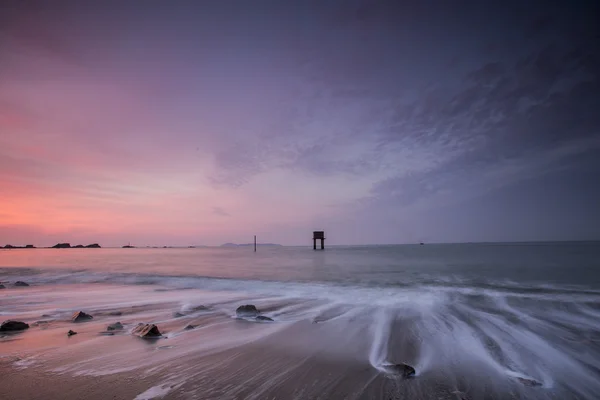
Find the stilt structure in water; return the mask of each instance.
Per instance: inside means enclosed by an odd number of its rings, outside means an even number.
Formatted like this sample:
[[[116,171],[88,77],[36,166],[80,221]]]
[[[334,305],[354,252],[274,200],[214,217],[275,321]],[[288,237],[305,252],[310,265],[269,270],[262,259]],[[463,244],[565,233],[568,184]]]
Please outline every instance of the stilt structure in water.
[[[324,246],[325,235],[324,231],[314,231],[313,234],[313,249],[316,250],[317,248],[317,240],[320,240],[321,242],[321,250],[324,250],[325,247]]]

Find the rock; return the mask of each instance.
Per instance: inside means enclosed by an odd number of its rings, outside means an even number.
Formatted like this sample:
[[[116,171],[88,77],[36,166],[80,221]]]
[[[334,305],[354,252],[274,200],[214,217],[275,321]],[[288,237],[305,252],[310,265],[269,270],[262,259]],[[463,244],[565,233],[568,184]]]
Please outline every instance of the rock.
[[[124,326],[120,323],[122,322],[117,322],[113,324],[107,326],[107,331],[122,330],[124,329]]]
[[[77,332],[70,330],[69,330],[67,334],[68,336],[69,337],[77,334]]]
[[[173,315],[174,318],[179,318],[184,316],[184,314],[180,312],[175,312]]]
[[[261,312],[253,305],[242,305],[237,308],[236,311],[237,316],[244,317],[256,317]]]
[[[31,286],[27,283],[22,281],[16,281],[14,284],[14,286],[18,286],[22,287]]]
[[[35,248],[35,246],[30,244],[29,244],[25,246],[26,249],[30,249]]]
[[[86,248],[82,245],[81,244],[73,246],[73,248]]]
[[[79,312],[75,312],[72,317],[72,322],[79,322],[88,321],[94,318],[90,315],[82,311],[77,311]]]
[[[188,325],[183,329],[188,330],[196,329],[194,328],[197,326],[192,325]]]
[[[415,369],[411,366],[407,364],[403,363],[393,364],[382,365],[382,367],[387,373],[395,375],[399,375],[405,378],[413,377],[416,373]]]
[[[71,248],[70,243],[59,243],[57,244],[51,247],[54,248]]]
[[[3,322],[0,326],[0,332],[17,331],[21,331],[29,328],[29,324],[20,321],[8,320]]]
[[[198,305],[200,306],[196,306],[190,309],[192,312],[205,311],[209,310],[209,308],[203,305]]]
[[[87,245],[84,247],[89,248],[101,248],[101,247],[98,243],[94,243],[92,244]]]
[[[531,387],[538,387],[542,386],[542,383],[537,381],[533,379],[525,378],[521,377],[517,377],[516,380],[523,384],[523,385]]]
[[[157,326],[153,324],[142,324],[140,323],[133,331],[132,333],[143,338],[157,338],[162,336]]]
[[[41,321],[37,321],[32,324],[32,326],[35,326],[46,325],[50,322],[43,320],[39,320]]]
[[[273,322],[274,320],[266,316],[260,315],[256,317],[256,320],[263,321],[269,321]]]
[[[0,289],[5,289],[6,287],[2,284],[0,284]]]

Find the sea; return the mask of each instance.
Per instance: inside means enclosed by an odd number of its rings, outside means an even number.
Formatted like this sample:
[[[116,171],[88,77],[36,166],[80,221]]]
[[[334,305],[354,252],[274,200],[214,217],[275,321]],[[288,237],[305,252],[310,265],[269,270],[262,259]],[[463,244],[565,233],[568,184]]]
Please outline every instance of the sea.
[[[337,326],[335,335],[322,332],[313,338],[323,337],[323,357],[331,347],[332,357],[344,351],[352,352],[354,340],[356,357],[384,375],[388,365],[403,362],[416,368],[415,381],[424,377],[442,377],[456,396],[470,392],[470,398],[600,398],[600,242],[553,242],[549,243],[495,243],[353,246],[332,246],[316,251],[310,247],[260,246],[255,253],[252,247],[52,249],[22,249],[0,250],[0,279],[6,286],[20,279],[37,288],[94,287],[120,287],[119,306],[140,304],[140,291],[133,288],[154,288],[147,296],[157,293],[164,299],[173,299],[184,310],[195,293],[201,293],[203,301],[234,316],[236,304],[269,304],[268,315],[281,324],[305,321],[324,326]],[[26,296],[10,296],[6,291],[0,299],[0,316],[7,315],[77,310],[81,298],[57,297],[53,292],[36,292],[38,301],[29,303]]]

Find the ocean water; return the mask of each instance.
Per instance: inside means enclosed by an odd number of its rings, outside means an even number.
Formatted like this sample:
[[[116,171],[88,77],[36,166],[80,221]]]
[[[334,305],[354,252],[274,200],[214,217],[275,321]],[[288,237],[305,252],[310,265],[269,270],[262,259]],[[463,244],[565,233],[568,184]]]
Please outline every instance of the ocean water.
[[[297,353],[318,347],[323,358],[335,359],[352,348],[353,358],[373,368],[374,373],[384,372],[387,363],[407,362],[417,369],[416,384],[397,386],[398,393],[426,399],[429,393],[417,382],[442,382],[448,394],[470,393],[471,398],[596,398],[600,392],[600,243],[573,243],[478,244],[333,247],[317,252],[308,247],[260,247],[255,254],[251,248],[150,249],[70,249],[0,250],[0,281],[27,280],[36,290],[34,295],[15,295],[17,289],[0,293],[0,316],[32,317],[53,311],[67,314],[83,306],[93,311],[161,303],[182,311],[200,302],[225,315],[233,316],[236,305],[250,302],[264,307],[276,323],[256,331],[252,340],[273,335],[305,320],[322,329],[318,333],[295,327],[296,333],[306,330],[311,342],[279,343],[280,351]],[[224,329],[214,336],[214,346],[241,345],[232,338],[228,343]],[[157,313],[150,318],[172,325],[170,315]],[[205,336],[200,347],[188,347],[177,356],[211,345]],[[355,393],[357,398],[368,393],[369,380]],[[540,386],[528,387],[518,378],[534,380]],[[82,283],[99,290],[81,292]],[[228,319],[218,320],[219,327],[233,322]]]

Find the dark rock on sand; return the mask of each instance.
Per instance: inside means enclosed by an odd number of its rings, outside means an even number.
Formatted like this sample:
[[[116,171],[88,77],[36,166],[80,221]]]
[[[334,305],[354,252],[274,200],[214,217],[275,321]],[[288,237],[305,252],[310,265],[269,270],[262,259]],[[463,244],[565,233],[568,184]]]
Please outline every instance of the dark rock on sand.
[[[244,317],[256,317],[261,312],[253,305],[242,305],[237,308],[236,311],[237,316]]]
[[[188,330],[196,329],[194,328],[197,326],[192,325],[188,325],[183,329]]]
[[[144,324],[140,323],[133,331],[132,333],[140,337],[145,338],[157,338],[162,336],[157,326],[153,324]]]
[[[407,364],[403,363],[395,364],[382,365],[382,368],[389,374],[397,375],[401,376],[405,378],[413,377],[416,373],[415,369],[411,366]]]
[[[67,334],[68,336],[69,337],[77,334],[77,332],[70,330],[69,330]]]
[[[16,281],[14,284],[14,286],[18,286],[22,287],[31,286],[27,283],[22,281]]]
[[[116,322],[116,323],[108,325],[107,327],[107,331],[122,330],[124,329],[124,326],[120,323],[122,322]]]
[[[9,321],[4,321],[0,326],[0,332],[17,331],[19,331],[24,330],[29,328],[29,324],[20,321],[8,320]]]
[[[90,315],[82,311],[77,311],[79,312],[75,312],[72,317],[72,322],[79,322],[88,321],[94,318]]]
[[[273,322],[274,320],[266,316],[260,315],[256,317],[256,320],[263,321],[269,321]]]
[[[542,383],[535,380],[521,377],[517,377],[516,380],[520,382],[522,384],[526,386],[533,387],[538,387],[542,386]]]

